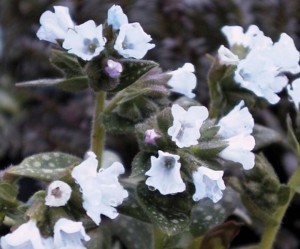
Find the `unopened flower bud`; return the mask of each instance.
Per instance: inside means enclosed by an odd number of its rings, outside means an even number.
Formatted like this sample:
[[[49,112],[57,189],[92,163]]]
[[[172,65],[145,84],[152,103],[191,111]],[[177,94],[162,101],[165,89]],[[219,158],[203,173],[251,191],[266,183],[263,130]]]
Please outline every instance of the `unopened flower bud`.
[[[147,129],[145,133],[145,137],[144,139],[145,143],[150,144],[154,144],[156,143],[156,139],[160,137],[160,135],[158,135],[154,129],[148,129],[148,131]]]
[[[123,70],[122,64],[116,61],[114,61],[110,59],[107,62],[107,67],[106,65],[105,70],[111,78],[118,78],[121,74]]]
[[[72,190],[70,186],[64,182],[60,181],[54,181],[49,185],[46,198],[45,199],[46,202],[45,203],[46,205],[56,207],[63,206],[67,203],[70,198]]]

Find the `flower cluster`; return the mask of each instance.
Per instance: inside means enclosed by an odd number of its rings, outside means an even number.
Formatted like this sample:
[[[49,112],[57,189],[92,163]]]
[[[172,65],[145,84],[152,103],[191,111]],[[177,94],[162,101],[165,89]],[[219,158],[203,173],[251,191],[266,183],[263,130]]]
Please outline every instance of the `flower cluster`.
[[[120,6],[114,5],[108,10],[107,25],[96,25],[93,20],[86,21],[85,23],[78,25],[74,24],[71,18],[67,7],[57,6],[54,7],[54,13],[47,11],[43,13],[40,19],[41,26],[36,34],[40,40],[45,40],[50,42],[59,44],[62,43],[62,47],[68,51],[68,53],[74,54],[84,60],[89,61],[100,54],[106,48],[105,46],[109,43],[108,38],[103,36],[103,29],[108,28],[107,26],[111,26],[116,36],[115,42],[113,48],[117,51],[119,55],[125,58],[133,58],[140,59],[144,57],[148,50],[152,49],[156,45],[149,43],[152,40],[150,35],[146,34],[139,23],[128,23],[128,18],[123,12]]]
[[[235,65],[236,67],[234,79],[240,86],[251,91],[256,95],[263,98],[271,104],[276,104],[280,99],[277,93],[281,92],[288,83],[288,79],[285,73],[290,73],[294,74],[300,72],[299,59],[299,54],[291,37],[284,33],[282,33],[278,41],[274,43],[269,37],[265,36],[263,32],[255,25],[251,25],[248,30],[244,33],[242,27],[236,26],[226,26],[221,29],[228,41],[231,51],[223,46],[222,45],[218,51],[218,55],[220,63],[226,65]],[[298,83],[296,81],[293,85],[288,87],[288,92],[297,107],[300,99],[299,92],[296,91]],[[245,53],[239,53],[239,46],[244,48]]]
[[[87,248],[83,245],[82,240],[89,241],[90,237],[86,233],[84,228],[81,222],[76,222],[65,218],[61,218],[54,224],[54,237],[45,238],[41,236],[40,232],[36,224],[36,220],[31,220],[21,225],[13,232],[1,238],[1,249],[20,248],[44,249],[57,248],[67,248],[82,249]]]

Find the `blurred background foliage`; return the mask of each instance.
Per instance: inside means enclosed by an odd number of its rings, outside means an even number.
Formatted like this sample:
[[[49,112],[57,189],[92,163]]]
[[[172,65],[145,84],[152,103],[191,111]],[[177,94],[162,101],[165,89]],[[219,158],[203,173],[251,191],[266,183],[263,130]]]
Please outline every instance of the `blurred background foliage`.
[[[296,46],[300,51],[300,2],[293,0],[135,0],[76,0],[70,1],[30,0],[0,0],[0,167],[4,168],[11,164],[17,164],[25,157],[39,152],[52,151],[61,151],[70,153],[81,157],[89,148],[89,137],[93,100],[89,90],[80,93],[72,94],[49,88],[29,89],[22,88],[18,89],[13,85],[17,82],[42,78],[53,78],[60,77],[60,73],[50,66],[48,59],[51,45],[46,42],[39,41],[36,36],[36,32],[39,26],[39,17],[46,10],[53,10],[52,5],[61,5],[68,6],[75,22],[80,23],[92,19],[99,24],[105,21],[107,9],[113,4],[120,4],[131,22],[140,22],[145,31],[151,35],[156,46],[153,50],[149,51],[146,58],[159,62],[163,70],[175,70],[186,62],[192,62],[195,66],[198,79],[198,86],[196,92],[198,100],[207,106],[209,100],[206,77],[210,66],[210,61],[206,54],[215,55],[217,48],[226,42],[219,29],[225,25],[240,25],[246,28],[251,24],[257,24],[266,34],[276,41],[282,32],[286,32],[294,39]],[[271,127],[282,133],[285,128],[281,121],[285,119],[286,112],[291,112],[289,103],[282,101],[279,105],[253,113],[258,122]],[[296,200],[284,223],[284,230],[280,235],[283,249],[297,248],[298,240],[296,235],[300,228],[299,212],[292,212],[299,209],[299,200]],[[275,166],[281,180],[285,180],[296,164],[294,156],[279,146],[275,145],[270,147],[265,151]],[[121,156],[128,166],[136,150],[137,146],[133,138],[116,136],[110,136],[107,141],[108,147],[113,150],[122,151]],[[255,241],[259,238],[252,231],[249,238],[247,229],[241,233],[246,235],[247,239]],[[243,240],[239,235],[236,241]]]

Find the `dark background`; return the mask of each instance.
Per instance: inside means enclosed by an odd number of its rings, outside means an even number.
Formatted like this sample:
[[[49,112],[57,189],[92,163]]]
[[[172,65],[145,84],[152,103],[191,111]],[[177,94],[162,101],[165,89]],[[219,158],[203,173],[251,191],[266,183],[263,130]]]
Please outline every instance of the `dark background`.
[[[151,35],[156,46],[153,50],[149,51],[145,58],[157,61],[164,70],[175,70],[186,62],[192,62],[195,66],[198,79],[197,99],[207,106],[209,99],[206,78],[210,63],[205,54],[215,55],[217,48],[226,42],[219,29],[225,25],[240,25],[246,28],[251,24],[255,24],[276,42],[281,32],[285,32],[293,38],[298,49],[300,49],[300,1],[296,0],[144,0],[112,1],[105,0],[71,1],[24,0],[0,0],[0,167],[4,168],[12,164],[17,164],[25,157],[36,153],[50,151],[63,151],[82,157],[89,147],[89,138],[93,101],[93,94],[88,90],[80,93],[72,94],[49,88],[29,89],[17,88],[13,85],[17,82],[42,78],[53,78],[62,76],[49,64],[50,44],[38,40],[35,34],[39,26],[39,17],[45,10],[52,10],[53,5],[67,5],[75,22],[79,24],[92,18],[98,24],[105,22],[107,9],[113,4],[120,4],[131,22],[140,22],[145,31]],[[287,249],[298,248],[300,225],[299,198],[295,199],[283,224],[283,230],[279,237],[280,244],[278,248]],[[285,181],[295,165],[295,157],[278,145],[267,147],[266,152],[278,173],[281,180]],[[292,112],[289,103],[283,101],[274,107],[253,114],[259,122],[272,127],[281,132],[285,130],[284,123],[286,111]],[[110,136],[107,140],[107,147],[120,153],[127,166],[138,148],[132,137]],[[241,233],[235,240],[233,244],[241,244],[258,241],[258,237],[253,229],[242,228]],[[37,189],[36,183],[26,180],[20,197],[26,199],[30,191]]]

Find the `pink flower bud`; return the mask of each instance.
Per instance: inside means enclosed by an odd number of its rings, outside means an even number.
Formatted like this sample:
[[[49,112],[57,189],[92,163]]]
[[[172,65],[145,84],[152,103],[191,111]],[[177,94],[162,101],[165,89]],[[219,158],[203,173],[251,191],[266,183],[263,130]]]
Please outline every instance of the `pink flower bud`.
[[[160,137],[161,136],[157,134],[154,129],[148,129],[145,133],[145,140],[144,138],[145,143],[150,144],[154,144],[156,143],[156,139]]]
[[[116,61],[110,60],[110,58],[107,62],[107,67],[106,65],[105,70],[111,78],[118,78],[121,74],[123,70],[122,65],[122,64]]]

